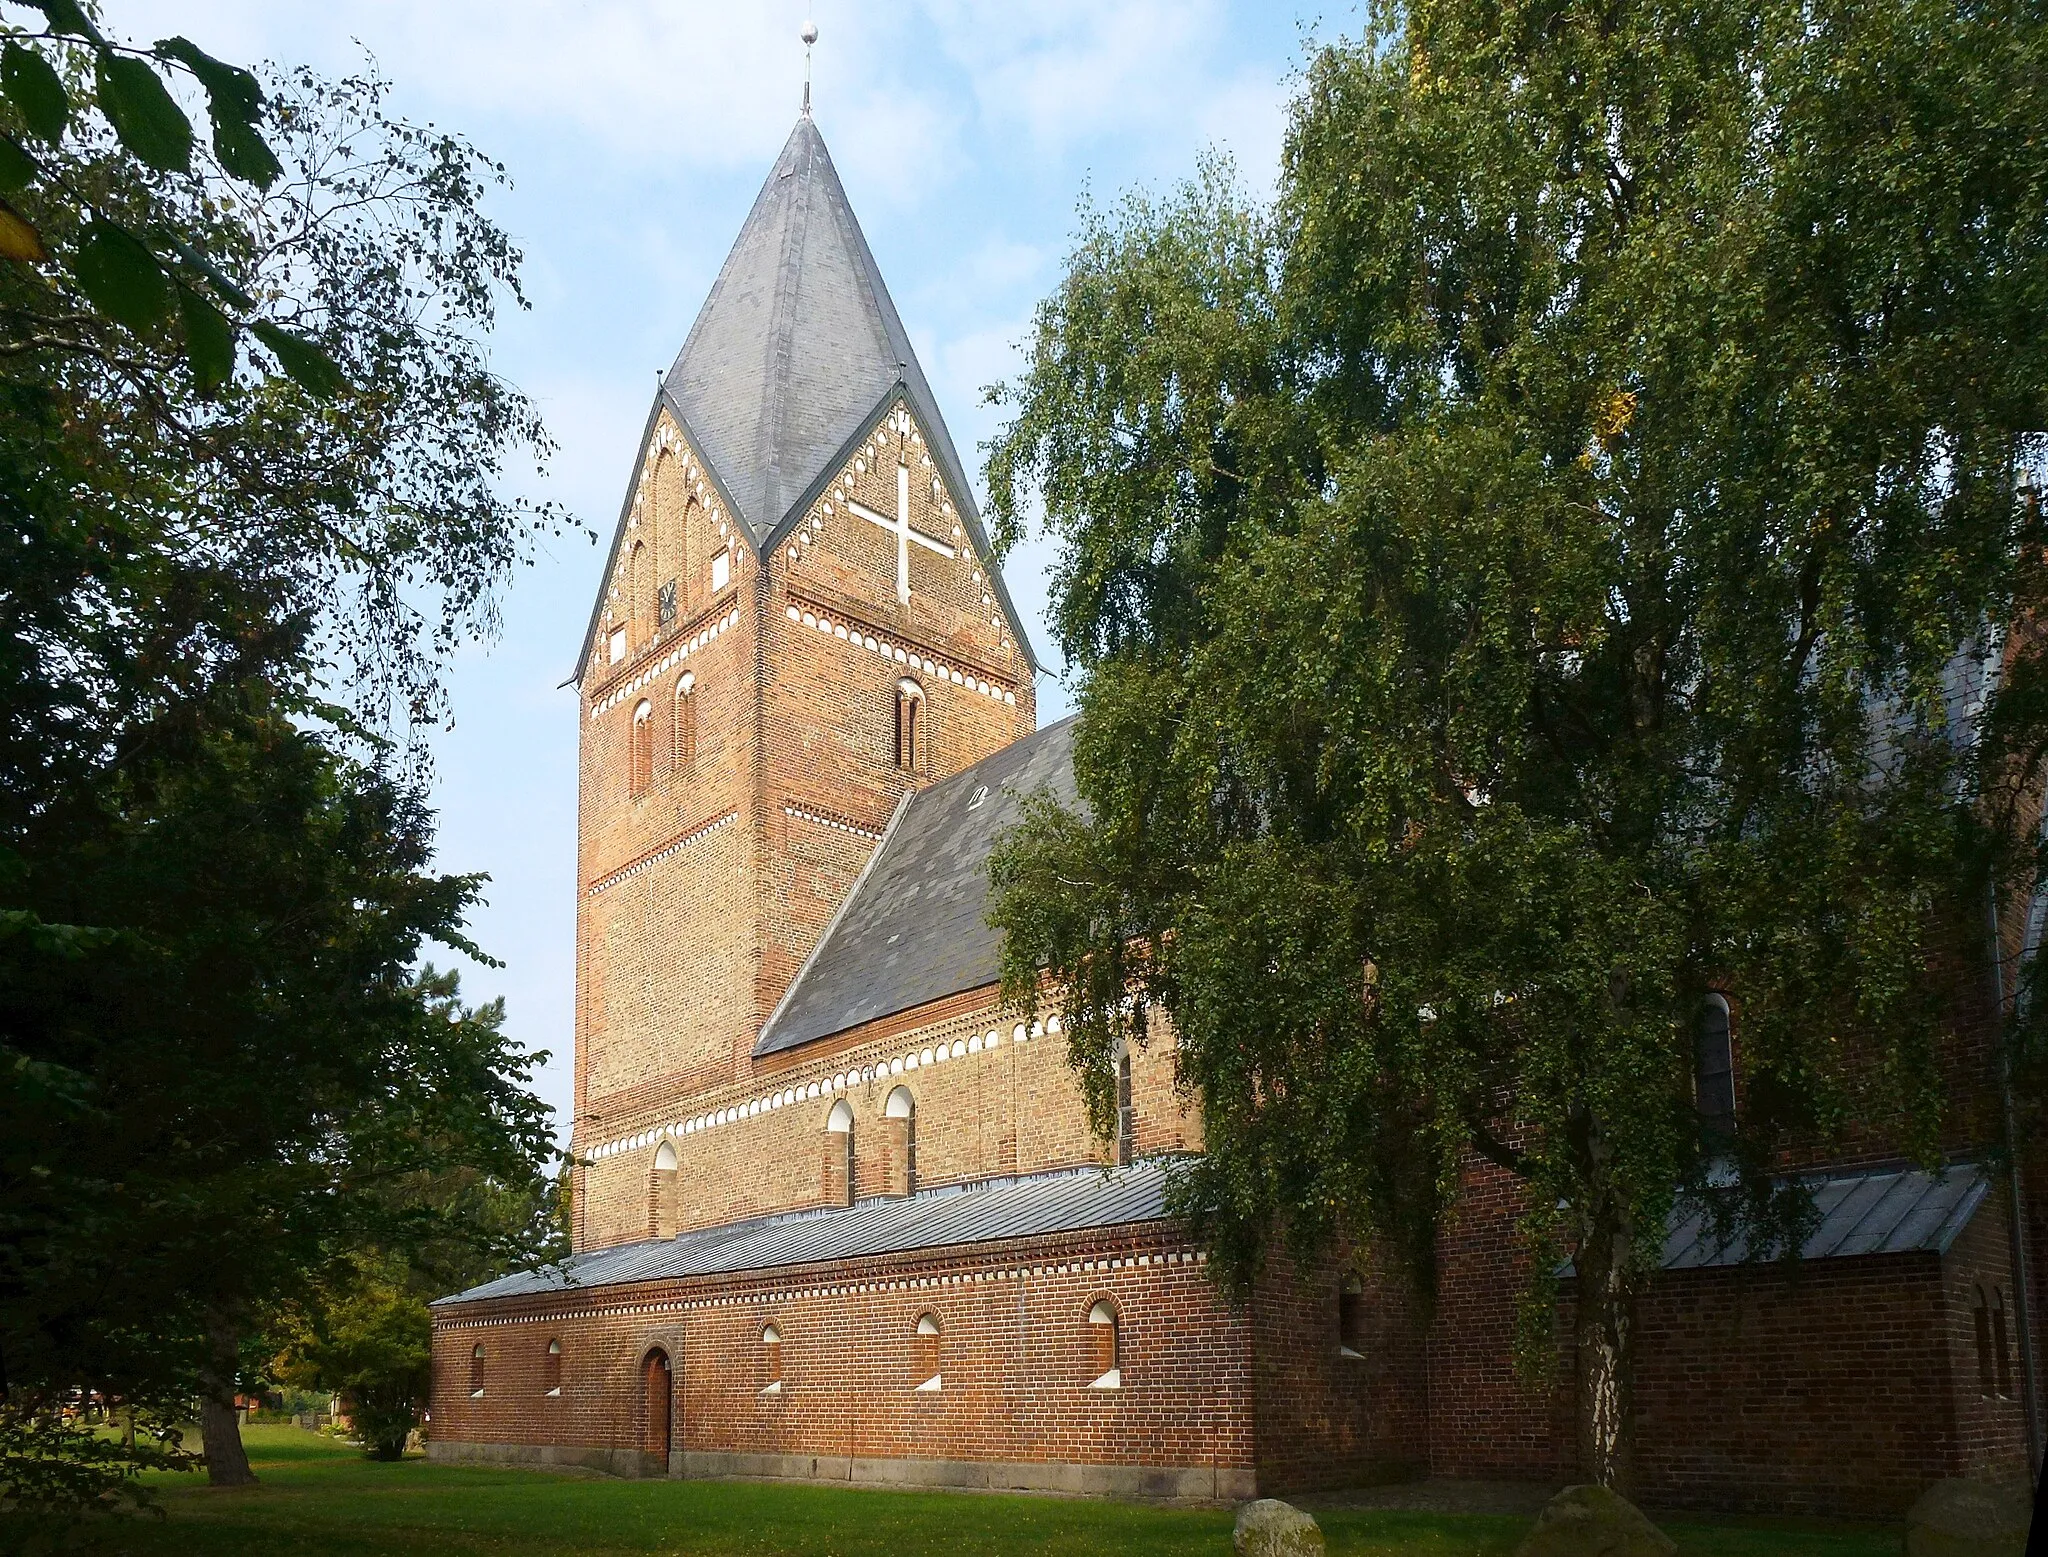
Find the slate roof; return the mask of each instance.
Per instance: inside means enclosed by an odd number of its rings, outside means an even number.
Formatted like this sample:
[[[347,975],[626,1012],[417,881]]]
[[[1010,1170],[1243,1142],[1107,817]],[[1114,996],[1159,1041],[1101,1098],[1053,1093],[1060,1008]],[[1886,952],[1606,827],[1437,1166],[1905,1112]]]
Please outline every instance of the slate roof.
[[[987,923],[988,862],[996,836],[1021,818],[1023,798],[1043,788],[1069,807],[1077,803],[1071,758],[1074,723],[1071,717],[1013,743],[954,776],[905,796],[866,867],[759,1036],[755,1056],[781,1052],[877,1018],[997,981],[999,936]]]
[[[799,118],[757,197],[651,409],[639,451],[643,457],[659,410],[666,406],[705,458],[716,486],[758,553],[768,553],[801,517],[901,394],[919,419],[940,474],[955,500],[962,524],[1007,613],[1014,638],[1033,671],[1036,657],[993,558],[966,475],[937,404],[816,125],[807,114]],[[577,677],[588,660],[604,597],[601,589],[577,663]],[[630,484],[604,577],[615,567],[633,492]]]
[[[908,1197],[869,1199],[852,1207],[778,1214],[661,1240],[610,1247],[570,1258],[564,1266],[514,1274],[439,1300],[433,1306],[536,1295],[565,1290],[768,1269],[1164,1220],[1168,1164],[1153,1160],[1117,1170],[1094,1167],[927,1190]]]

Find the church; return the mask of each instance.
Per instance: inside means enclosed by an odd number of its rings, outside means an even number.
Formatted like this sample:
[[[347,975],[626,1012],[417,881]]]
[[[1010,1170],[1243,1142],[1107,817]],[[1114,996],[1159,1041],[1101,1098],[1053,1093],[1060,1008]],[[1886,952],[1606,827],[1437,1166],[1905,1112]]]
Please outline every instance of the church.
[[[1303,1270],[1277,1260],[1244,1303],[1228,1303],[1164,1197],[1171,1161],[1200,1148],[1199,1122],[1175,1090],[1171,1036],[1121,1061],[1115,1137],[1091,1132],[1056,1021],[1022,1023],[1000,1008],[986,866],[993,842],[1034,792],[1072,800],[1071,723],[1037,726],[1032,647],[991,552],[959,455],[809,111],[780,153],[650,410],[574,675],[580,735],[573,1250],[564,1270],[515,1274],[435,1304],[430,1455],[655,1475],[755,1477],[1214,1501],[1428,1475],[1573,1480],[1570,1377],[1532,1387],[1511,1363],[1517,1267],[1513,1187],[1477,1163],[1428,1293],[1356,1256]],[[1931,1175],[1874,1156],[1816,1179],[1818,1222],[1797,1275],[1750,1265],[1694,1227],[1674,1227],[1641,1321],[1638,1477],[1646,1501],[1734,1509],[1892,1513],[1933,1479],[2024,1464],[2030,1355],[2020,1356],[2009,1190],[1965,1159]]]

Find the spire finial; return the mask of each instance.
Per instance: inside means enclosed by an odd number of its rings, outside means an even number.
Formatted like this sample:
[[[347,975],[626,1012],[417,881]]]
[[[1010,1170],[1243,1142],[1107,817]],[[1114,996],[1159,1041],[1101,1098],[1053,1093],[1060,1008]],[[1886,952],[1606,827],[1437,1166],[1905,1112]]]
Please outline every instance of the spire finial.
[[[805,74],[802,104],[802,116],[809,118],[811,111],[811,68],[812,48],[819,36],[819,30],[814,20],[806,20],[800,31],[800,37],[805,46]]]

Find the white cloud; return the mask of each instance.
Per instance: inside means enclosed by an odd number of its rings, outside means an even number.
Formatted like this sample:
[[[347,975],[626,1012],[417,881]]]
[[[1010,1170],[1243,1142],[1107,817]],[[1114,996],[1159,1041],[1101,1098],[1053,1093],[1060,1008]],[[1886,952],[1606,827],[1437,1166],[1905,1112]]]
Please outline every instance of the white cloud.
[[[1230,17],[1218,0],[1128,0],[1112,6],[1093,0],[1034,0],[1034,4],[995,6],[964,0],[928,0],[942,50],[961,66],[984,119],[1018,129],[1049,152],[1061,152],[1109,135],[1186,138],[1194,125],[1248,157],[1264,147],[1248,103],[1262,96],[1276,107],[1283,97],[1266,66],[1232,57]],[[1219,97],[1232,101],[1232,110],[1220,116],[1211,111]]]

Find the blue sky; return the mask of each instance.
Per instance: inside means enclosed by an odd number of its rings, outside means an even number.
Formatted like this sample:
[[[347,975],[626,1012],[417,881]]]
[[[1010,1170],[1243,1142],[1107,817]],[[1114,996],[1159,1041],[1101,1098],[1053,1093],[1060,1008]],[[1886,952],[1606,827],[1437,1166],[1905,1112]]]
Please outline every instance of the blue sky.
[[[309,64],[331,74],[359,68],[366,49],[394,84],[394,111],[460,131],[507,166],[516,184],[490,205],[524,249],[531,312],[506,318],[492,345],[494,365],[536,399],[560,448],[547,474],[522,490],[560,502],[608,540],[657,374],[670,363],[798,110],[803,67],[800,23],[815,17],[814,113],[978,489],[978,447],[996,428],[980,391],[1011,373],[1035,302],[1054,284],[1084,190],[1105,203],[1133,184],[1161,188],[1189,176],[1205,147],[1227,149],[1252,187],[1270,186],[1306,24],[1323,33],[1355,27],[1353,6],[1217,0],[899,0],[891,5],[834,0],[325,0],[105,0],[109,29],[145,39],[180,32],[227,60]],[[443,867],[492,876],[474,934],[505,966],[466,974],[472,995],[506,997],[509,1029],[530,1047],[553,1051],[539,1086],[565,1124],[571,1094],[576,720],[573,693],[556,687],[570,668],[602,565],[601,544],[557,542],[510,589],[499,643],[465,651],[452,670],[454,726],[435,742]],[[1036,644],[1051,659],[1042,619],[1048,550],[1027,544],[1004,570]],[[1065,711],[1062,689],[1050,677],[1039,687],[1042,719]]]

